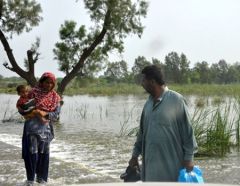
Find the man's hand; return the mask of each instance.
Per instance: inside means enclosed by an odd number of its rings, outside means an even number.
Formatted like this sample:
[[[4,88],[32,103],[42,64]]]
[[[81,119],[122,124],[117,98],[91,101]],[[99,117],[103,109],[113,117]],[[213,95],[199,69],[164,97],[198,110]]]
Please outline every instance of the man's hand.
[[[129,166],[133,168],[140,165],[138,163],[138,158],[136,157],[132,157],[129,161]]]
[[[184,160],[183,165],[186,169],[187,172],[189,172],[193,170],[194,165],[192,161],[185,161]]]

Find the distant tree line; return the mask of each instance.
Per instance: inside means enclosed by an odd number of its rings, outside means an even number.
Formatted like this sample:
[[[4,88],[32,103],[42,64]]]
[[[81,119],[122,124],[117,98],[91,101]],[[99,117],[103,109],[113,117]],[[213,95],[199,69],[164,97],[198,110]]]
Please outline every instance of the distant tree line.
[[[196,83],[203,84],[221,84],[240,83],[240,62],[236,62],[233,64],[228,64],[223,58],[217,63],[210,64],[205,61],[195,63],[191,69],[190,66],[190,62],[187,58],[185,54],[180,54],[180,55],[176,52],[171,52],[165,56],[164,62],[162,62],[156,58],[152,58],[150,62],[143,56],[139,56],[135,59],[134,64],[130,70],[129,70],[127,62],[123,60],[119,61],[111,62],[105,62],[105,65],[98,69],[98,73],[100,70],[104,74],[97,78],[103,80],[107,83],[140,83],[141,77],[141,71],[145,66],[153,64],[161,67],[163,71],[167,83],[186,84]],[[11,88],[15,86],[20,82],[24,82],[24,79],[15,77],[9,78],[5,78],[0,74],[0,80],[2,86]],[[79,81],[83,82],[83,79],[96,79],[96,69],[89,68],[88,71],[83,72],[78,75],[75,79],[75,83]],[[80,86],[84,87],[84,83]],[[61,78],[58,79],[61,81]]]
[[[185,54],[180,54],[180,55],[176,52],[172,52],[165,56],[164,62],[162,62],[156,58],[152,58],[152,61],[148,61],[144,56],[140,56],[136,58],[133,66],[130,71],[128,71],[127,62],[123,61],[108,63],[105,71],[102,77],[108,79],[109,81],[126,82],[132,82],[139,83],[141,71],[145,66],[153,64],[161,67],[165,76],[165,78],[168,83],[185,84],[195,83],[206,84],[213,84],[211,83],[219,84],[240,83],[240,62],[236,62],[233,64],[229,64],[223,59],[219,60],[219,62],[210,64],[206,61],[199,62],[195,63],[191,69],[190,66],[190,62],[187,58]]]

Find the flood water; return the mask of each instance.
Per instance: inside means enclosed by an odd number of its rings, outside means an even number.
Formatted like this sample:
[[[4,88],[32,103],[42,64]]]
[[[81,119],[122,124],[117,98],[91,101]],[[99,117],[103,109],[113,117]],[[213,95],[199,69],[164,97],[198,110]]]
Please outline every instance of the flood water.
[[[134,96],[93,97],[84,95],[80,96],[64,97],[64,102],[59,123],[55,124],[55,138],[51,144],[49,179],[49,185],[66,185],[88,183],[121,182],[119,178],[120,174],[124,172],[130,158],[132,147],[136,137],[127,137],[126,135],[130,130],[138,125],[142,108],[147,96],[140,97]],[[21,140],[23,125],[23,120],[21,120],[19,115],[16,111],[15,105],[18,97],[16,95],[0,94],[0,185],[20,185],[26,180],[24,164],[21,158]],[[195,164],[201,168],[204,174],[205,182],[212,183],[240,184],[240,152],[234,151],[225,158],[211,158],[195,160]]]

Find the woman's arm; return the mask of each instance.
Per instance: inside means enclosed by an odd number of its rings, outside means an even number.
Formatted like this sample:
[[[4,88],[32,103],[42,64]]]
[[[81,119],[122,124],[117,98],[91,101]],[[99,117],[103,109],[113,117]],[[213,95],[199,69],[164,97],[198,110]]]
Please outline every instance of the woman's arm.
[[[59,118],[61,108],[60,104],[59,104],[54,111],[50,112],[47,112],[37,109],[37,111],[41,117],[43,117],[51,121],[57,121]]]
[[[53,112],[48,112],[47,116],[46,114],[47,119],[49,119],[51,121],[58,121],[61,109],[60,103]]]

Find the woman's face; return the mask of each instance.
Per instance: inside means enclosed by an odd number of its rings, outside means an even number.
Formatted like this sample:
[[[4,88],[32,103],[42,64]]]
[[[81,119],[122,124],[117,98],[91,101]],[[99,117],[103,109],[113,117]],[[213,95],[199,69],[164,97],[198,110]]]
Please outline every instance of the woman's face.
[[[47,91],[51,91],[54,87],[55,84],[54,83],[52,79],[48,78],[42,82],[42,86],[43,90]]]

